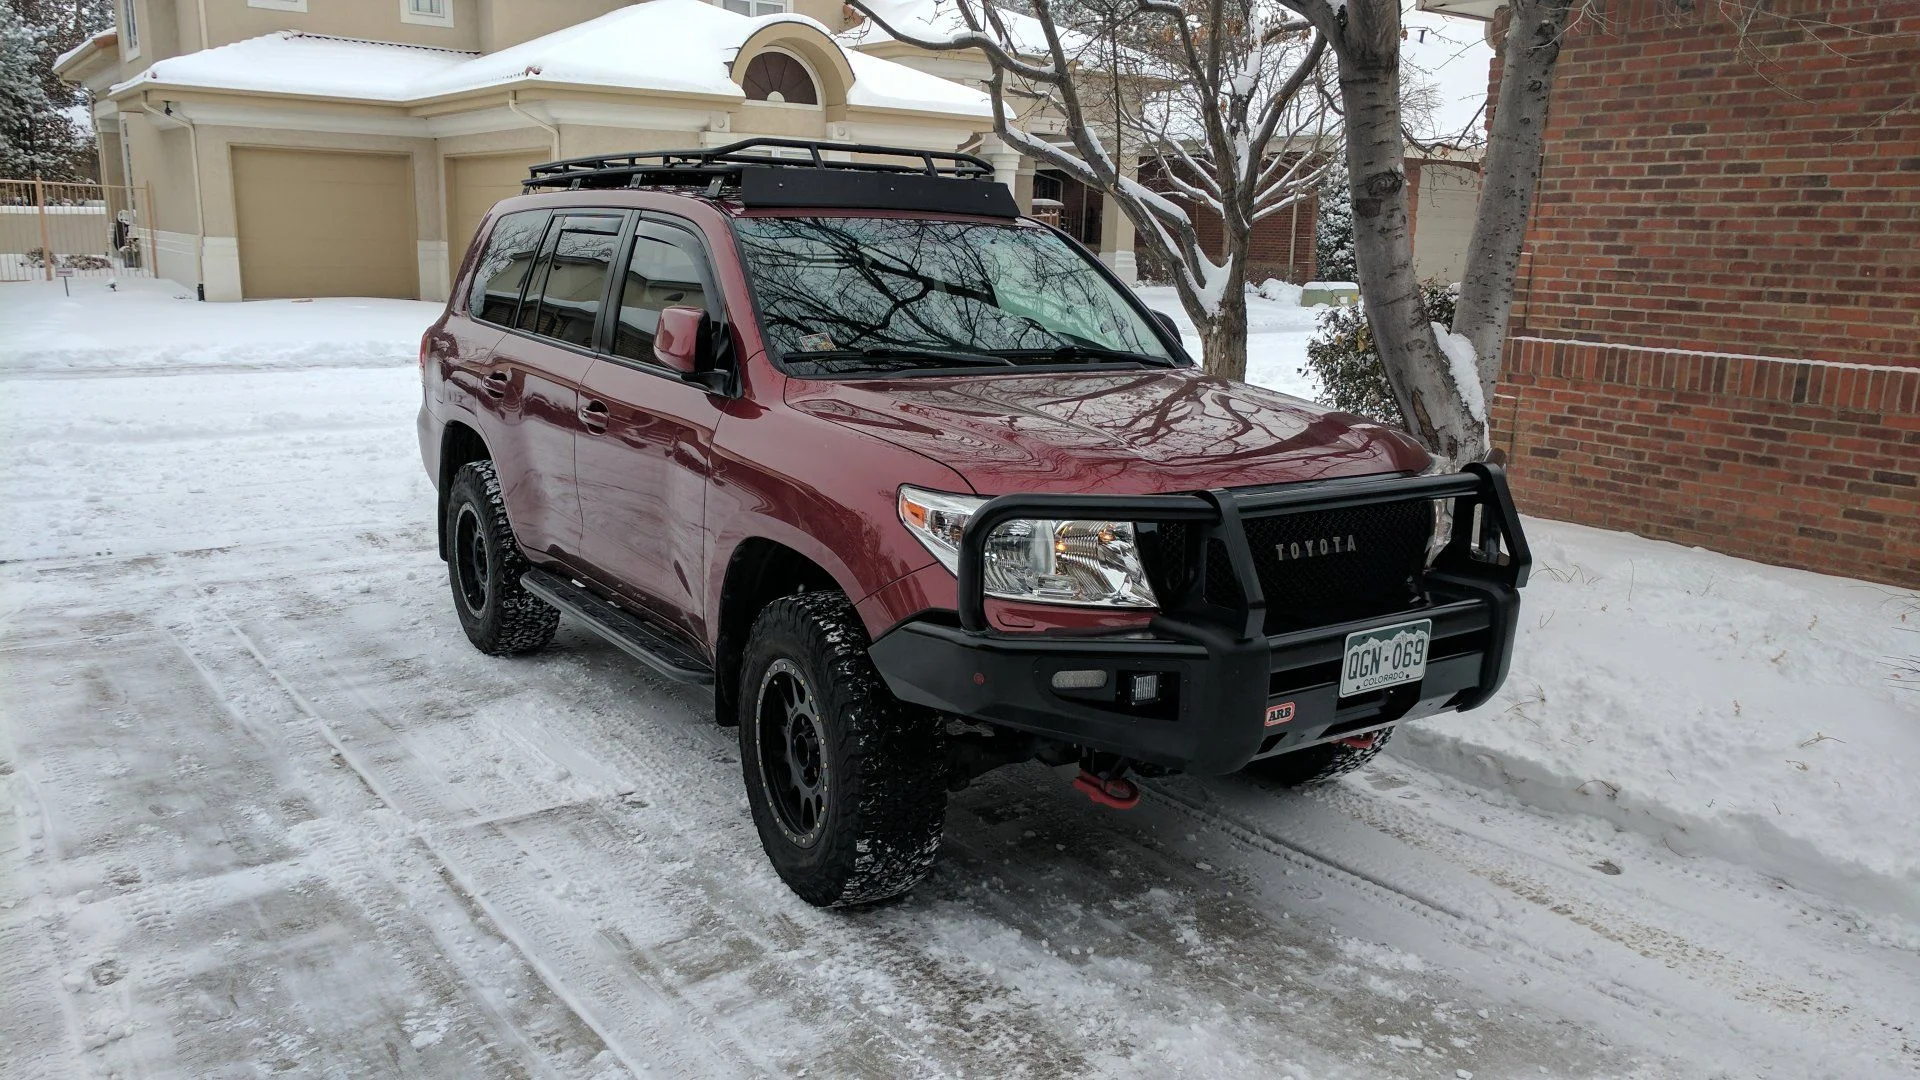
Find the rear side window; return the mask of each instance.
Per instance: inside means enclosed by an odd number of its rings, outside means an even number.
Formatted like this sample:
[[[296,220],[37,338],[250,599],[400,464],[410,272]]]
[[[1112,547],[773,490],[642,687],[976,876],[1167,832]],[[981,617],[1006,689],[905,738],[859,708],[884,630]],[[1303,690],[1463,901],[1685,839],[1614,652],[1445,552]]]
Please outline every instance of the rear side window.
[[[688,306],[706,310],[706,300],[699,262],[686,248],[642,231],[636,236],[623,281],[613,347],[614,355],[646,362],[653,362],[652,346],[662,310],[671,306]]]
[[[550,212],[546,210],[531,210],[505,215],[496,223],[485,250],[474,272],[469,300],[469,313],[473,318],[505,326],[513,324],[523,285],[534,262]]]
[[[564,215],[549,232],[538,267],[530,283],[517,322],[518,329],[580,347],[592,346],[595,324],[605,293],[618,242],[622,218],[616,215]]]

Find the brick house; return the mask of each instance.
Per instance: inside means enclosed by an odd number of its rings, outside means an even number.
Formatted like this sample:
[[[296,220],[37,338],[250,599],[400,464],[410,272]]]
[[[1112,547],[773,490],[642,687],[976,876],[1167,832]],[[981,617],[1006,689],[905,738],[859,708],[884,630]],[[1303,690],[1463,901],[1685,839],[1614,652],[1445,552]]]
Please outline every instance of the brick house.
[[[1493,419],[1524,510],[1709,548],[1773,563],[1920,587],[1920,1],[1777,0],[1740,33],[1720,5],[1672,0],[1611,0],[1603,18],[1585,17],[1567,36],[1559,62],[1539,186]],[[1495,38],[1504,21],[1494,0],[1422,0],[1423,6],[1490,19]]]

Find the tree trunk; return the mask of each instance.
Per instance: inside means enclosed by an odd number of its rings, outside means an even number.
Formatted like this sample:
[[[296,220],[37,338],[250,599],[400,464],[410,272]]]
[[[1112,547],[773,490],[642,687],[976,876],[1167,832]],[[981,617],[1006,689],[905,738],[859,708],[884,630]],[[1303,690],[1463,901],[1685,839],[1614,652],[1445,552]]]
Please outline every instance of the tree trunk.
[[[1399,0],[1349,0],[1343,37],[1337,44],[1341,98],[1345,114],[1356,262],[1365,312],[1384,367],[1410,431],[1431,452],[1450,466],[1483,459],[1489,446],[1484,408],[1478,416],[1469,404],[1470,385],[1460,386],[1428,320],[1413,265],[1403,140],[1399,111]]]
[[[1542,162],[1543,141],[1556,65],[1571,0],[1515,0],[1507,36],[1500,93],[1494,108],[1475,223],[1452,329],[1473,344],[1484,401],[1491,401],[1512,306],[1523,245]]]
[[[1236,263],[1229,275],[1227,290],[1222,296],[1217,313],[1202,331],[1203,369],[1206,374],[1236,381],[1245,381],[1248,357],[1246,292],[1242,264]]]
[[[1208,323],[1201,327],[1203,343],[1203,369],[1207,374],[1235,381],[1245,381],[1248,355],[1246,288],[1247,255],[1251,245],[1251,230],[1232,215],[1223,215],[1226,278],[1216,311]]]

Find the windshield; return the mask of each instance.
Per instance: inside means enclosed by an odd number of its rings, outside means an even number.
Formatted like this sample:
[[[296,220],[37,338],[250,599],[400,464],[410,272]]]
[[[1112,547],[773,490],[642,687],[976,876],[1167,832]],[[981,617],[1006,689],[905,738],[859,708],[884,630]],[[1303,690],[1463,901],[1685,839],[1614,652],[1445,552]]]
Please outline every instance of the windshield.
[[[982,364],[1174,364],[1174,360],[1144,316],[1078,252],[1049,230],[1006,225],[920,219],[824,217],[758,217],[735,219],[734,226],[744,262],[752,277],[768,343],[790,370],[800,374]]]

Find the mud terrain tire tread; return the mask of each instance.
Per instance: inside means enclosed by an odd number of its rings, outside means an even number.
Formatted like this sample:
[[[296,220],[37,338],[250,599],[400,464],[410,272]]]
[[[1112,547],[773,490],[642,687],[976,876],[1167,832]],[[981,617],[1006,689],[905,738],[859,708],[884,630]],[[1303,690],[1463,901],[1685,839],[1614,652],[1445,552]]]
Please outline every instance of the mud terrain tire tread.
[[[485,535],[491,587],[483,610],[477,617],[470,612],[461,594],[457,556],[450,552],[448,563],[455,610],[471,643],[488,655],[516,655],[547,647],[556,634],[561,612],[525,590],[519,579],[529,566],[518,545],[509,522],[497,474],[491,460],[478,460],[459,467],[450,486],[447,515],[447,536],[456,537],[461,507],[470,503],[476,508],[480,526]]]
[[[822,591],[779,598],[764,608],[753,623],[742,663],[739,720],[742,769],[754,821],[774,869],[796,894],[814,906],[831,907],[863,905],[895,897],[913,888],[933,867],[942,836],[947,796],[945,723],[938,713],[898,701],[880,678],[868,655],[869,638],[852,604],[841,593]],[[757,712],[763,676],[782,657],[800,669],[818,702],[829,781],[825,829],[811,849],[797,845],[786,837],[760,777]]]
[[[1335,742],[1255,761],[1246,766],[1245,772],[1266,782],[1285,787],[1311,787],[1325,785],[1360,768],[1377,756],[1387,743],[1395,729],[1388,728],[1381,731],[1371,746],[1358,748]]]

